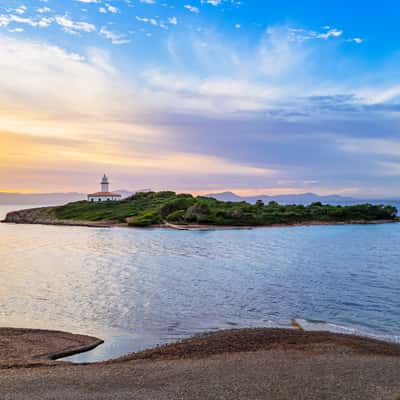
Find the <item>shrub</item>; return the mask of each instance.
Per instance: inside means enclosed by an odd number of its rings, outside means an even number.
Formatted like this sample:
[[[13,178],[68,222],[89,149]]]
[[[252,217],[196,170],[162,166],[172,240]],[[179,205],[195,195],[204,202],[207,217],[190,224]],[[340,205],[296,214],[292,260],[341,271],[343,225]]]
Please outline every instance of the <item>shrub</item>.
[[[167,216],[166,220],[169,222],[174,223],[181,223],[185,222],[185,210],[178,210],[174,212],[173,212]]]
[[[133,226],[142,227],[154,225],[162,223],[161,222],[161,217],[159,213],[155,211],[147,211],[142,214],[136,217],[131,218],[128,223],[129,226]]]
[[[207,204],[199,202],[196,202],[196,203],[187,209],[184,216],[186,222],[208,222],[209,220],[210,214],[210,210]]]
[[[161,216],[165,217],[177,211],[182,210],[186,210],[190,207],[195,203],[195,199],[192,197],[189,197],[179,196],[169,201],[168,202],[161,206],[160,210]]]
[[[191,195],[183,194],[177,195],[169,190],[162,192],[146,192],[138,193],[120,202],[109,202],[93,203],[85,201],[72,203],[49,209],[55,218],[65,220],[94,221],[112,221],[127,222],[132,226],[147,226],[160,223],[164,220],[177,223],[204,223],[218,225],[233,225],[237,226],[250,225],[266,225],[313,221],[340,222],[359,220],[367,221],[378,220],[392,220],[396,218],[397,209],[392,206],[365,204],[342,206],[325,205],[318,202],[308,206],[300,205],[283,205],[273,202],[263,205],[259,202],[254,205],[244,202],[225,202],[210,198],[200,196],[195,198]]]

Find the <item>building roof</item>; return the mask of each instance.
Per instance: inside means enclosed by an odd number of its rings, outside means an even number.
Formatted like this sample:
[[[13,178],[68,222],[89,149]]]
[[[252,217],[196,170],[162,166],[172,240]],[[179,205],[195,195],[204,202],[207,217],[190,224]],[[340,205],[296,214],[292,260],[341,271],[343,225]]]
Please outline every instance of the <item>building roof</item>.
[[[104,197],[109,196],[117,197],[121,197],[121,195],[117,193],[109,192],[95,192],[97,193],[88,194],[88,196]]]

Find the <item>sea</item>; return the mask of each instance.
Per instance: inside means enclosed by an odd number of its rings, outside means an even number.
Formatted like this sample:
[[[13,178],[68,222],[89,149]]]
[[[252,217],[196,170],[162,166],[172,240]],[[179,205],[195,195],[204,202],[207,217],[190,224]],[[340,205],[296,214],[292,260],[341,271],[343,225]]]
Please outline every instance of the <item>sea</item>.
[[[94,350],[66,359],[78,362],[96,362],[210,331],[248,327],[289,327],[291,319],[296,319],[308,330],[324,330],[370,336],[400,343],[400,224],[315,226],[197,231],[179,231],[167,229],[101,228],[0,224],[0,326],[53,329],[92,335],[104,339],[105,343]],[[9,211],[28,206],[0,206],[0,220]]]

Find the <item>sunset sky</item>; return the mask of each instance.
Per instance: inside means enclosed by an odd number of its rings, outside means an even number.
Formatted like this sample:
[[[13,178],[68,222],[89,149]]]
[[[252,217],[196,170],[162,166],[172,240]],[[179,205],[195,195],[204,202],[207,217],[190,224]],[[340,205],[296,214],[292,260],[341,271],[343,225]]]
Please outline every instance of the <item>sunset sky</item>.
[[[321,194],[335,193],[361,197],[400,196],[400,34],[398,1],[354,1],[185,0],[0,0],[0,191],[54,192],[59,191],[94,191],[103,172],[109,175],[113,189],[168,189],[201,193],[232,190],[242,194],[315,192]]]

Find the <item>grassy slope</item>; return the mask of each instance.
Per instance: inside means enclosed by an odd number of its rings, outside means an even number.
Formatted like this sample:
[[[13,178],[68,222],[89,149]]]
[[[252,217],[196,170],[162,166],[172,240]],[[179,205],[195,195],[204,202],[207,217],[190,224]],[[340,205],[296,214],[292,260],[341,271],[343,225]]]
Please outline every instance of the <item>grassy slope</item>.
[[[72,203],[60,207],[56,207],[51,210],[58,219],[84,221],[109,221],[128,222],[133,226],[148,226],[168,222],[176,224],[201,224],[243,226],[248,225],[254,226],[263,225],[304,223],[313,221],[328,222],[345,222],[357,220],[370,221],[395,219],[397,211],[395,207],[365,204],[348,206],[333,206],[316,203],[309,206],[297,205],[291,205],[285,206],[272,202],[267,205],[260,203],[253,205],[243,202],[222,202],[214,199],[202,197],[194,197],[190,195],[177,195],[173,192],[139,193],[128,199],[119,202],[99,203],[91,203],[84,201]]]

